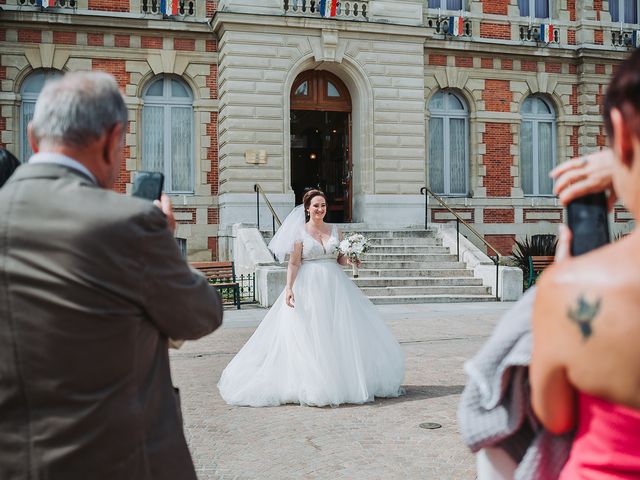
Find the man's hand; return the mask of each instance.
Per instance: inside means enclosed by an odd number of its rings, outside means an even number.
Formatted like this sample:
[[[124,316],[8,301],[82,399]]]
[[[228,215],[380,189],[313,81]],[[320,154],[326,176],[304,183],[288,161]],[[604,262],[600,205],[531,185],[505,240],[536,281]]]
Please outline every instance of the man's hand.
[[[157,207],[161,209],[167,218],[168,223],[168,227],[172,234],[175,233],[176,227],[176,221],[174,216],[173,211],[171,200],[169,196],[163,193],[161,196],[160,200],[155,200],[154,203]]]
[[[565,206],[573,200],[586,194],[597,193],[608,190],[608,206],[610,210],[618,199],[613,187],[612,179],[615,160],[613,152],[610,148],[584,156],[576,158],[561,164],[551,171],[550,175],[555,181],[554,191],[559,197],[561,203]]]

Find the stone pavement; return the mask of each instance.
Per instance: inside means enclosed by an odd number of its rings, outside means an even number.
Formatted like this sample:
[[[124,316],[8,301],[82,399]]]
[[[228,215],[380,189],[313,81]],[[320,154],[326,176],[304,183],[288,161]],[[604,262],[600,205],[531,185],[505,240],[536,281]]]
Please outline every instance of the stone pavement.
[[[181,350],[170,353],[174,382],[181,390],[185,429],[200,480],[223,479],[475,479],[474,459],[460,440],[456,423],[456,408],[465,380],[462,363],[477,351],[502,313],[511,307],[512,303],[463,303],[453,304],[385,305],[377,307],[403,348],[406,357],[405,396],[395,399],[381,399],[365,405],[318,408],[293,405],[265,408],[235,407],[226,405],[219,395],[216,384],[223,369],[252,333],[267,310],[257,308],[225,311],[225,324],[217,332],[199,341],[186,343]],[[429,430],[418,427],[422,422],[435,422],[443,425],[441,429]]]

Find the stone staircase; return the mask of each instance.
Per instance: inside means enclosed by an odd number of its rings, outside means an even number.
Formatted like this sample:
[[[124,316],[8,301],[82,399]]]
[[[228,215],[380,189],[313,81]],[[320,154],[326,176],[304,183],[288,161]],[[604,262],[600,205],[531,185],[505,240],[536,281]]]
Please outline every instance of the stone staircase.
[[[444,246],[436,231],[428,230],[366,230],[345,228],[365,235],[369,239],[372,247],[364,257],[362,266],[359,271],[359,277],[353,280],[374,304],[431,303],[495,301],[495,296],[491,295],[488,287],[484,287],[480,278],[475,278],[472,271]],[[345,271],[351,276],[351,267]]]

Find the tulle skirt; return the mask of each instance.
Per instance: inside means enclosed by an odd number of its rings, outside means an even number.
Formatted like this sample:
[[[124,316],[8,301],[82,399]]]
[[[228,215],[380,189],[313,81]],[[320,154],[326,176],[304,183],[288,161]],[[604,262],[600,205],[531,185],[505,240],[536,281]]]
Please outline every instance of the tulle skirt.
[[[345,274],[334,259],[303,261],[294,285],[295,308],[287,307],[282,293],[252,336],[224,370],[218,383],[219,391],[226,402],[233,405],[270,406],[291,403],[320,406],[370,402],[376,397],[394,397],[401,394],[401,386],[404,376],[404,358],[400,347],[371,302]]]

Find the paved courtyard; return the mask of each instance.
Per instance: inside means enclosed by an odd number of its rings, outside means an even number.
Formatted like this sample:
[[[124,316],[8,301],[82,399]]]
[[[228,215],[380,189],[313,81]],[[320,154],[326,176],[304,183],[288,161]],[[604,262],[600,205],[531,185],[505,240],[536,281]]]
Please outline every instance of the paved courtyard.
[[[171,353],[174,382],[181,388],[185,428],[200,480],[227,479],[474,479],[474,459],[460,440],[456,423],[456,408],[465,380],[462,363],[477,351],[502,313],[513,305],[509,303],[466,303],[461,304],[386,305],[377,307],[401,344],[406,356],[405,396],[395,399],[382,399],[366,405],[319,408],[292,405],[267,408],[234,407],[226,405],[219,395],[216,384],[223,369],[253,332],[267,310],[261,309],[226,310],[223,328],[201,340],[185,344],[182,349]],[[418,427],[427,421],[443,425],[440,429],[429,430]]]

